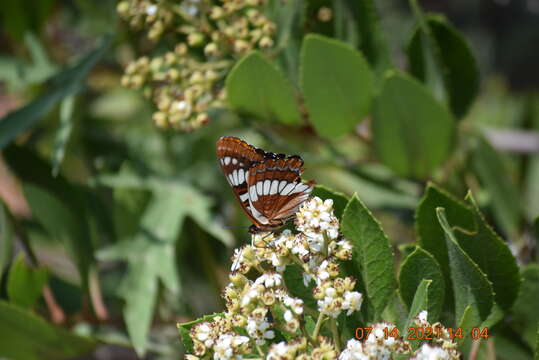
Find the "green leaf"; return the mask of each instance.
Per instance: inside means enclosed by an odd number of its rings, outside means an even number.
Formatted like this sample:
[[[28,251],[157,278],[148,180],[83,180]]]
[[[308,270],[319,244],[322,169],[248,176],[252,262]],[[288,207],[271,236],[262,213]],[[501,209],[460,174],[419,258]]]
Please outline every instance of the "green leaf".
[[[536,339],[534,355],[534,360],[539,360],[539,324],[538,322],[537,328]]]
[[[471,329],[474,327],[478,327],[476,313],[472,305],[465,306],[461,317],[457,319],[456,324],[457,322],[457,329],[461,328],[462,332],[463,338],[455,338],[455,340],[461,345],[466,342],[470,340],[466,335],[470,333]]]
[[[424,279],[420,281],[419,285],[416,289],[407,319],[404,326],[400,332],[404,333],[411,327],[415,327],[415,323],[414,320],[418,315],[421,311],[427,310],[430,306],[429,305],[429,301],[430,295],[429,288],[433,281],[431,280]],[[418,347],[419,341],[416,340],[411,342],[414,349]],[[428,314],[430,319],[430,311]]]
[[[428,29],[429,42],[422,41],[422,32],[421,25],[417,27],[407,47],[407,52],[410,65],[410,72],[417,78],[426,83],[428,74],[425,52],[429,51],[435,56],[440,67],[435,70],[439,72],[449,99],[449,106],[457,118],[462,117],[467,111],[478,93],[479,85],[479,73],[476,61],[467,42],[461,34],[442,17],[438,16],[425,16],[424,23]],[[424,45],[434,47],[434,49],[424,49]]]
[[[428,176],[448,157],[452,147],[455,130],[455,126],[453,118],[446,108],[435,99],[422,84],[410,77],[391,71],[387,76],[383,84],[381,92],[375,99],[372,125],[374,148],[381,161],[399,175],[416,177],[420,178]]]
[[[532,348],[535,346],[536,334],[539,329],[539,307],[536,306],[539,302],[539,264],[531,264],[522,268],[521,273],[523,279],[519,295],[512,309],[513,319],[512,324],[512,328],[515,332],[519,333],[526,343]]]
[[[36,268],[30,268],[25,262],[23,253],[19,253],[14,262],[9,273],[7,285],[7,290],[8,296],[11,302],[25,308],[31,308],[40,297],[42,290],[48,279],[48,273],[46,269],[42,267]]]
[[[83,287],[87,286],[89,268],[94,261],[93,252],[93,247],[89,235],[88,226],[82,214],[74,213],[64,202],[54,195],[47,191],[39,187],[29,184],[23,184],[23,191],[26,199],[34,216],[51,236],[62,243],[74,259],[81,277]]]
[[[341,219],[345,208],[348,202],[347,197],[343,194],[339,192],[333,190],[321,185],[316,185],[312,193],[312,196],[316,196],[322,199],[322,200],[331,199],[333,200],[334,213],[337,218]]]
[[[319,135],[330,138],[341,136],[353,130],[363,119],[369,111],[372,96],[373,78],[370,68],[361,53],[351,48],[344,43],[318,35],[310,34],[305,37],[301,52],[300,80],[311,123]]]
[[[381,29],[380,18],[377,12],[376,5],[374,0],[345,0],[344,2],[348,8],[350,14],[355,20],[359,36],[359,48],[365,56],[377,74],[382,74],[388,69],[392,67],[391,60],[388,47]]]
[[[178,294],[180,290],[174,250],[174,243],[179,234],[185,214],[185,206],[190,206],[185,201],[183,187],[172,187],[154,191],[154,196],[145,211],[140,223],[139,233],[132,239],[133,247],[139,250],[128,253],[128,273],[122,284],[122,294],[126,303],[123,312],[129,336],[136,351],[142,357],[146,350],[147,340],[147,335],[150,329],[157,297],[158,280],[162,281],[167,288],[174,293]]]
[[[533,227],[535,235],[536,243],[536,258],[539,258],[539,216],[535,219]]]
[[[185,348],[185,353],[193,353],[193,342],[189,335],[190,329],[195,325],[204,322],[209,322],[213,321],[217,317],[223,317],[225,313],[216,313],[209,315],[205,315],[201,318],[189,322],[183,323],[178,323],[177,326],[180,336]]]
[[[222,242],[227,246],[232,246],[234,242],[231,232],[218,225],[211,216],[211,206],[213,205],[210,198],[202,193],[196,188],[186,183],[166,181],[155,177],[145,177],[121,174],[119,175],[102,175],[94,178],[95,185],[99,185],[108,186],[116,188],[135,188],[159,191],[165,188],[174,188],[183,194],[183,198],[180,204],[183,205],[178,211],[177,215],[189,216],[206,232]]]
[[[227,100],[234,109],[253,115],[266,120],[274,120],[290,125],[299,124],[300,118],[298,105],[295,101],[296,97],[292,86],[278,69],[258,52],[252,52],[237,63],[228,76],[226,82]]]
[[[54,177],[58,174],[61,164],[64,158],[66,146],[73,128],[72,117],[74,105],[75,97],[72,95],[66,97],[61,101],[60,110],[60,125],[56,136],[52,158],[52,173]]]
[[[306,305],[313,309],[317,309],[317,305],[312,292],[314,286],[312,281],[306,286],[304,285],[303,278],[303,270],[296,264],[287,266],[283,274],[283,276],[286,286],[290,292],[293,296],[298,297],[302,299]]]
[[[34,3],[30,3],[15,1],[8,1],[4,2],[0,10],[0,17],[2,18],[4,30],[13,39],[8,39],[15,43],[22,40],[25,35],[29,32],[41,33],[43,27],[52,13],[56,2],[55,0],[45,0]]]
[[[5,358],[30,360],[53,359],[65,359],[78,357],[87,354],[97,347],[97,342],[92,339],[76,335],[63,329],[51,325],[41,318],[17,306],[0,301],[0,357]]]
[[[414,297],[418,295],[416,290],[425,279],[433,281],[429,284],[428,295],[428,307],[422,310],[428,310],[429,321],[434,322],[438,320],[442,310],[445,294],[445,284],[443,274],[437,261],[431,254],[419,247],[418,247],[402,262],[399,278],[399,287],[402,298],[409,308],[412,308]]]
[[[420,50],[421,51],[418,55],[421,59],[424,65],[425,76],[424,80],[426,88],[428,88],[434,97],[442,103],[446,104],[448,100],[448,95],[446,91],[443,76],[443,65],[438,46],[431,32],[424,14],[417,0],[409,0],[412,12],[418,23],[417,27],[419,32]]]
[[[465,316],[470,319],[469,322],[475,326],[479,326],[489,315],[492,309],[494,296],[492,288],[486,276],[480,269],[461,248],[446,217],[444,208],[437,208],[436,211],[439,221],[445,233],[450,263],[452,283],[456,301],[455,315],[457,319],[462,319],[466,312],[466,308],[470,305],[470,313]]]
[[[456,226],[467,229],[475,229],[475,224],[473,220],[473,212],[467,205],[461,202],[445,191],[432,183],[429,183],[423,197],[420,201],[415,214],[415,228],[418,235],[418,242],[421,247],[434,256],[440,267],[444,276],[446,297],[445,301],[447,305],[453,304],[453,294],[450,277],[448,252],[443,229],[440,226],[437,218],[436,211],[436,207],[444,207],[448,221],[452,226]]]
[[[529,360],[533,355],[529,348],[526,348],[519,339],[514,336],[508,337],[501,335],[496,336],[494,343],[495,345],[495,353],[497,359],[524,360]]]
[[[138,259],[134,259],[129,262],[128,274],[122,283],[123,294],[125,301],[125,306],[123,310],[124,319],[131,342],[137,353],[141,358],[145,354],[147,342],[147,336],[150,329],[157,297],[157,268],[162,260],[156,256],[157,251],[148,246]]]
[[[351,264],[345,264],[353,270],[348,274],[362,280],[362,284],[366,291],[366,296],[374,307],[377,316],[379,317],[395,291],[396,283],[394,272],[394,259],[390,244],[379,223],[359,199],[355,193],[347,204],[343,215],[341,229],[346,239],[352,243],[353,253]]]
[[[299,55],[304,26],[305,26],[305,12],[306,2],[302,0],[283,3],[275,2],[269,2],[266,7],[271,10],[271,18],[276,25],[277,30],[276,41],[276,45],[278,56],[279,61],[285,71],[287,77],[294,85],[298,84]]]
[[[110,37],[106,37],[102,42],[101,46],[91,52],[83,58],[75,65],[54,77],[51,81],[52,87],[39,97],[28,104],[8,114],[0,120],[0,149],[7,145],[18,135],[22,132],[28,129],[40,120],[51,110],[53,106],[67,96],[73,95],[79,91],[83,85],[84,80],[90,71],[106,52],[110,42]]]
[[[0,78],[6,85],[8,91],[21,92],[27,91],[29,86],[42,83],[58,71],[58,67],[54,64],[50,62],[43,45],[33,33],[29,32],[24,35],[24,41],[30,60],[28,61],[22,57],[0,56]]]
[[[12,254],[13,242],[13,228],[9,218],[8,211],[4,204],[0,199],[0,277],[2,276],[4,269],[7,265],[11,259]]]
[[[473,154],[472,161],[473,167],[481,182],[485,187],[491,197],[492,210],[495,218],[505,232],[507,236],[512,237],[517,236],[521,213],[520,192],[509,176],[510,172],[500,156],[496,151],[485,139],[481,138]]]
[[[516,260],[508,246],[494,231],[486,222],[470,192],[467,197],[474,209],[475,229],[467,229],[457,228],[454,232],[461,247],[487,276],[492,286],[495,296],[496,303],[504,310],[509,310],[518,296],[520,281],[519,269]]]

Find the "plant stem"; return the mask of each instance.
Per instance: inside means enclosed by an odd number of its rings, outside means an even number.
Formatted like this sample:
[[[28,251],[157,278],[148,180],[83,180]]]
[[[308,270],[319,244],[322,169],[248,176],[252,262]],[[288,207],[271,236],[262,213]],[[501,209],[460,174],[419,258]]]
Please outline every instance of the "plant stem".
[[[336,320],[337,319],[331,318],[330,321],[330,326],[334,342],[337,352],[340,353],[341,349],[341,344],[340,337],[338,331]]]
[[[97,318],[101,321],[108,320],[108,312],[103,300],[99,280],[99,275],[97,269],[93,265],[89,272],[89,293],[91,302]]]
[[[305,327],[303,322],[300,322],[300,329],[303,335],[305,336],[309,343],[312,343],[310,344],[315,345],[315,341],[314,340],[311,336],[307,331]]]
[[[312,338],[316,341],[317,338],[320,332],[322,324],[324,320],[324,314],[322,313],[320,313],[317,320],[314,331],[313,330]]]

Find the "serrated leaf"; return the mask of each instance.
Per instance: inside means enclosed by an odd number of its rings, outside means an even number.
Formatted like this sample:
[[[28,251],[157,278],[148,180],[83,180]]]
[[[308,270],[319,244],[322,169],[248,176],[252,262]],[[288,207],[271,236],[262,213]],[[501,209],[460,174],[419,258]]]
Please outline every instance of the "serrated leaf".
[[[72,116],[74,107],[75,97],[72,95],[66,97],[61,101],[60,108],[60,121],[59,128],[57,131],[52,157],[52,171],[53,177],[57,175],[65,155],[65,150],[73,127]]]
[[[380,93],[375,99],[374,103],[372,127],[374,147],[379,159],[387,166],[401,176],[410,176],[420,178],[428,176],[447,159],[452,148],[455,129],[455,122],[448,110],[433,97],[421,83],[411,77],[395,72],[389,72],[385,79]]]
[[[295,100],[296,97],[292,86],[277,68],[259,53],[255,51],[251,53],[237,63],[228,76],[226,82],[226,87],[227,99],[232,108],[245,113],[250,114],[262,119],[277,121],[291,125],[299,124],[300,120],[299,108]]]
[[[467,229],[457,228],[454,232],[461,247],[487,276],[492,286],[495,296],[496,303],[506,311],[510,309],[518,295],[520,283],[519,269],[516,260],[508,246],[494,231],[486,222],[470,193],[467,197],[474,210],[475,229]]]
[[[90,238],[87,224],[81,213],[75,213],[61,200],[49,192],[37,186],[29,184],[23,184],[23,191],[33,215],[51,236],[63,244],[75,261],[80,274],[83,287],[87,286],[89,266],[94,262],[93,247]]]
[[[3,273],[4,269],[10,261],[12,255],[13,241],[13,228],[8,215],[7,211],[8,211],[4,204],[0,199],[0,277]]]
[[[41,318],[17,306],[12,305],[0,300],[0,357],[5,358],[30,360],[53,359],[66,359],[78,357],[87,354],[97,347],[97,342],[92,339],[76,335],[64,329],[51,325]]]
[[[411,308],[419,286],[425,279],[433,281],[429,284],[428,293],[428,307],[422,310],[428,310],[429,320],[433,323],[438,321],[443,306],[445,295],[445,283],[442,271],[438,263],[434,257],[424,249],[418,247],[402,262],[399,278],[399,287],[402,298],[409,308]]]
[[[202,322],[210,322],[216,317],[221,317],[225,315],[222,313],[215,313],[210,315],[206,315],[201,318],[189,322],[183,323],[178,323],[177,326],[182,341],[186,351],[186,353],[193,353],[193,344],[192,340],[189,335],[190,329],[195,325]]]
[[[346,239],[352,243],[353,249],[352,261],[344,265],[350,269],[349,274],[360,280],[366,291],[364,295],[373,306],[378,319],[396,288],[396,282],[394,272],[394,259],[390,244],[379,223],[359,199],[355,193],[345,208],[342,220],[341,229]]]
[[[511,237],[517,236],[521,213],[521,207],[519,190],[513,182],[509,175],[509,172],[502,159],[493,147],[484,139],[480,138],[477,146],[473,153],[472,162],[473,167],[481,182],[486,188],[491,198],[492,210],[495,218],[507,235]]]
[[[428,30],[429,41],[422,41],[423,31],[420,26],[417,27],[407,47],[407,53],[410,65],[410,71],[414,76],[422,81],[427,82],[428,71],[425,56],[425,52],[429,51],[435,56],[440,67],[436,69],[441,77],[449,100],[449,106],[457,118],[461,118],[465,114],[475,98],[479,88],[479,73],[476,61],[467,42],[461,34],[441,16],[425,16],[424,23]],[[425,49],[424,46],[435,47],[434,49]]]
[[[10,270],[7,285],[7,292],[9,301],[24,308],[31,308],[40,297],[43,287],[46,283],[48,278],[48,273],[46,269],[42,267],[36,268],[29,267],[25,262],[23,253],[19,253],[14,262]]]
[[[440,226],[437,218],[436,211],[436,207],[443,207],[450,225],[472,230],[476,228],[473,219],[473,212],[467,205],[461,202],[445,191],[432,183],[429,183],[423,196],[418,205],[415,216],[415,228],[418,235],[418,242],[421,247],[434,256],[440,267],[444,276],[446,300],[446,304],[453,304],[453,292],[450,277],[448,252],[443,229]]]
[[[318,35],[310,34],[305,37],[302,47],[301,56],[300,81],[311,123],[320,136],[332,138],[341,136],[353,130],[363,119],[369,111],[372,96],[373,84],[373,78],[370,68],[361,53],[349,47],[345,43]]]
[[[407,319],[404,326],[400,332],[405,333],[411,327],[415,327],[414,319],[417,317],[420,312],[429,309],[429,288],[433,281],[431,280],[424,279],[420,281],[419,285],[416,289]],[[420,341],[411,341],[413,349],[418,347]]]
[[[439,222],[445,233],[450,263],[452,284],[455,297],[455,313],[456,319],[462,319],[465,314],[467,306],[470,306],[470,314],[466,315],[472,325],[478,326],[488,317],[492,309],[494,296],[492,288],[486,276],[465,252],[461,248],[446,217],[444,208],[437,208],[436,211]]]
[[[4,147],[22,132],[28,129],[40,120],[62,99],[79,91],[83,85],[84,80],[90,71],[106,52],[110,42],[110,37],[105,37],[100,46],[88,54],[75,65],[55,76],[51,81],[52,86],[47,92],[28,104],[8,114],[0,120],[0,149]]]
[[[337,218],[341,219],[345,208],[348,201],[347,197],[343,194],[339,192],[330,189],[324,186],[320,185],[316,185],[312,193],[312,196],[316,196],[322,199],[322,200],[331,199],[333,200],[333,205],[334,213]]]

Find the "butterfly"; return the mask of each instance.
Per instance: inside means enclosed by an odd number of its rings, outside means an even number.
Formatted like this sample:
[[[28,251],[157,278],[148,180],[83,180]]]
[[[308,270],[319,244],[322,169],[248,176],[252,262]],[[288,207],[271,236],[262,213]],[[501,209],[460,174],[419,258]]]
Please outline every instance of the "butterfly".
[[[261,232],[274,230],[284,225],[298,210],[301,204],[307,200],[314,186],[314,182],[303,183],[300,177],[303,171],[303,161],[299,155],[288,156],[265,151],[255,147],[236,137],[221,137],[217,142],[217,155],[223,172],[241,206],[253,224],[247,232],[254,234]]]

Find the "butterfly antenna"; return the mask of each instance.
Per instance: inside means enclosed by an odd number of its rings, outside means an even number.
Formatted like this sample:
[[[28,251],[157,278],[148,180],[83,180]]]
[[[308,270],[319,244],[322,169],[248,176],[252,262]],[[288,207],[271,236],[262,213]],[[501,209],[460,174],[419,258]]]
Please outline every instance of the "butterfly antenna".
[[[236,226],[223,225],[220,227],[224,228],[229,229],[235,228],[246,229],[250,228],[247,226]]]

